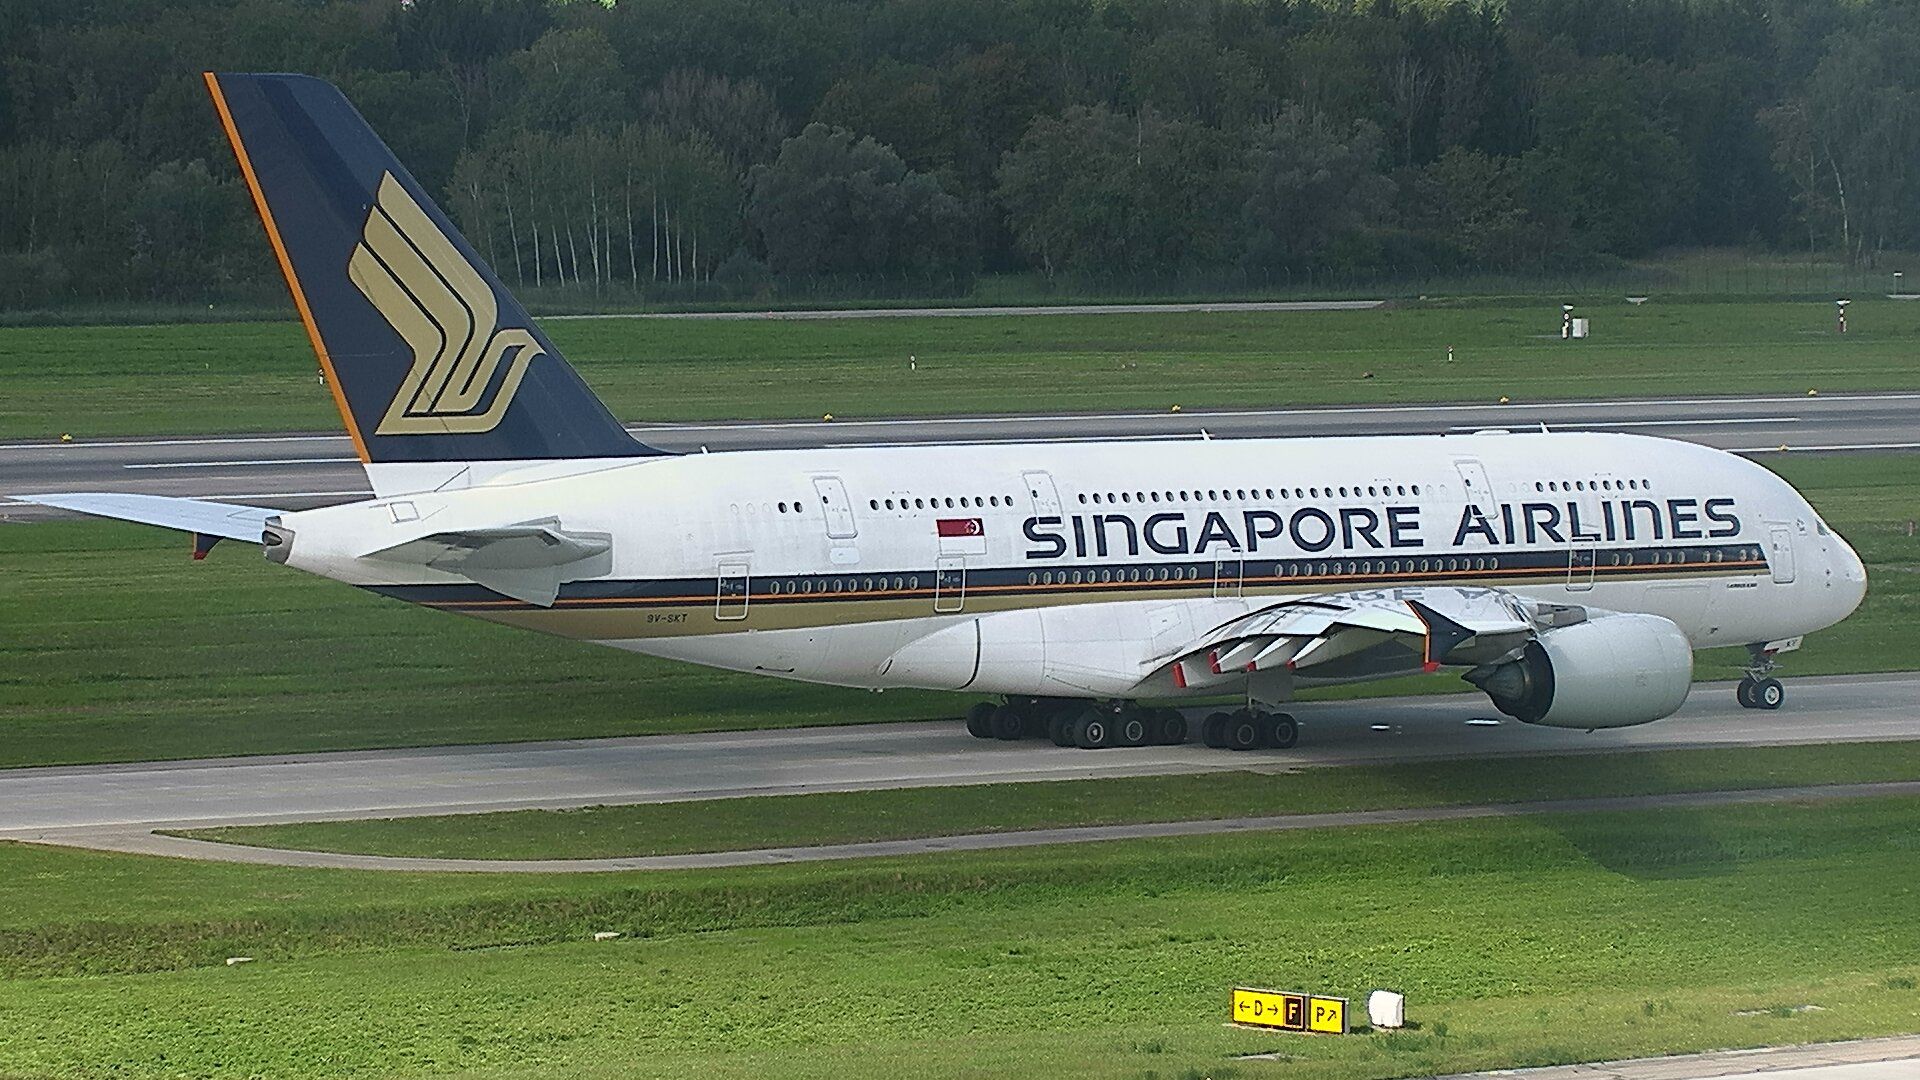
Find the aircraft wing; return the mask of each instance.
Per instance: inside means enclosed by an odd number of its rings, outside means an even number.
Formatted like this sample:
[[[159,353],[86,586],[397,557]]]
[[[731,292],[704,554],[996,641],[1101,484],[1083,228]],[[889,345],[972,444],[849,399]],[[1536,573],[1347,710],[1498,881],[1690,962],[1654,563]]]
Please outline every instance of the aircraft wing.
[[[186,531],[206,540],[196,540],[196,552],[203,554],[216,538],[224,538],[259,543],[266,519],[282,512],[275,509],[194,499],[139,494],[90,493],[51,493],[47,494],[8,496],[17,501],[97,516]]]
[[[1452,587],[1411,587],[1290,598],[1220,622],[1192,641],[1154,659],[1155,670],[1169,669],[1176,685],[1185,688],[1226,682],[1250,673],[1284,668],[1312,678],[1361,679],[1449,665],[1474,665],[1494,660],[1518,648],[1544,627],[1586,619],[1586,608],[1528,602],[1501,590]]]

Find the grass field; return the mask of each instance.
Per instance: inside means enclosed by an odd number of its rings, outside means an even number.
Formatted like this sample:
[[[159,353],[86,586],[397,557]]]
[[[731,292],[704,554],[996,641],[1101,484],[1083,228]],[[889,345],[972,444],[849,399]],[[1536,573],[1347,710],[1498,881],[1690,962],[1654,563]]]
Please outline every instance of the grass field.
[[[1592,307],[1595,338],[1573,345],[1558,340],[1558,304],[1531,300],[1505,306],[1420,304],[1368,312],[991,317],[798,322],[595,319],[552,321],[547,331],[619,417],[633,421],[1129,409],[1280,406],[1304,404],[1680,395],[1920,388],[1920,303],[1860,300],[1851,310],[1852,333],[1834,335],[1830,303],[1625,303]],[[289,323],[0,328],[0,364],[8,391],[0,399],[0,438],[338,429],[339,423],[299,326]]]
[[[914,1076],[1265,1077],[1347,1080],[1910,1031],[1918,1026],[1920,799],[1825,804],[1585,815],[1223,837],[717,872],[557,877],[393,875],[230,866],[0,844],[0,1075],[157,1075]],[[1361,996],[1378,985],[1405,990],[1417,1029],[1345,1038],[1289,1037],[1223,1027],[1227,987],[1250,983]],[[1259,1051],[1284,1054],[1283,1063],[1234,1060]]]
[[[203,563],[190,563],[178,534],[109,523],[74,522],[0,528],[0,766],[497,741],[953,717],[975,698],[952,694],[850,691],[737,675],[644,658],[414,608],[267,563],[245,547],[224,544]],[[1870,591],[1863,609],[1789,658],[1788,674],[1905,670],[1920,665],[1920,540],[1905,535],[1904,523],[1920,514],[1920,455],[1851,455],[1770,458],[1859,549],[1870,567]],[[1458,678],[1445,675],[1342,690],[1344,695],[1461,689]],[[1730,678],[1743,653],[1721,649],[1700,658],[1701,678]]]
[[[404,856],[513,859],[596,858],[870,841],[1039,828],[1599,797],[1920,779],[1920,742],[1731,748],[1307,769],[1283,775],[1240,772],[1198,775],[923,788],[743,798],[690,802],[187,830],[175,835],[267,847]]]

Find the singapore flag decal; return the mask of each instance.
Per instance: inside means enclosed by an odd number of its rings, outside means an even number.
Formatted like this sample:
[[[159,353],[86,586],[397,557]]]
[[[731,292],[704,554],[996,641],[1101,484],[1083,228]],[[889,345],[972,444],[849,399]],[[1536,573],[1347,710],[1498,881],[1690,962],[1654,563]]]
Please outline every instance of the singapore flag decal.
[[[962,518],[944,519],[935,521],[941,554],[985,554],[986,544],[983,518]]]

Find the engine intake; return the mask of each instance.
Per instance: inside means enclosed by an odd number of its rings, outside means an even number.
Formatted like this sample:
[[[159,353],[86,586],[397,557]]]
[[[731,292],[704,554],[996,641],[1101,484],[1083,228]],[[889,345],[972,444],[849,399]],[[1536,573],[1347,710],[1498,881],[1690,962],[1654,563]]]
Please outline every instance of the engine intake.
[[[1693,657],[1690,643],[1675,623],[1655,615],[1605,614],[1571,625],[1548,629],[1526,645],[1518,659],[1473,668],[1462,677],[1487,693],[1498,710],[1525,723],[1572,728],[1622,727],[1651,722],[1673,714],[1684,703],[1691,684]]]

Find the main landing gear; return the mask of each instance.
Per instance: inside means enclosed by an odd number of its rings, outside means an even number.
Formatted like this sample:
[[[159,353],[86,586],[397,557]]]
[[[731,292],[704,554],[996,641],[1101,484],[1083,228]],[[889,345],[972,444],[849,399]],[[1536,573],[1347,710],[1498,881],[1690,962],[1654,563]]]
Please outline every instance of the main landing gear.
[[[1026,738],[1046,738],[1057,746],[1090,749],[1182,744],[1188,740],[1188,724],[1181,712],[1169,707],[1150,707],[1123,701],[1091,702],[1070,699],[1011,698],[1002,704],[981,701],[967,712],[967,731],[976,738],[1010,741]],[[1208,747],[1241,750],[1294,747],[1299,739],[1299,725],[1291,715],[1246,707],[1233,712],[1215,712],[1201,726],[1201,739]]]
[[[1177,745],[1187,741],[1187,722],[1179,710],[1163,707],[1146,707],[1130,702],[1091,702],[1069,699],[1013,698],[1002,704],[982,702],[972,707],[967,714],[967,731],[976,738],[1012,741],[1029,737],[1050,739],[1056,746],[1095,749],[1126,746]]]
[[[1217,712],[1208,716],[1202,726],[1202,739],[1208,747],[1242,751],[1268,747],[1286,749],[1296,745],[1299,735],[1298,723],[1291,715],[1284,713],[1270,713],[1256,709],[1245,708],[1232,712]]]
[[[1763,645],[1749,645],[1750,662],[1745,674],[1736,687],[1736,699],[1743,708],[1769,710],[1779,709],[1784,700],[1784,685],[1769,674],[1778,666],[1771,652]]]

